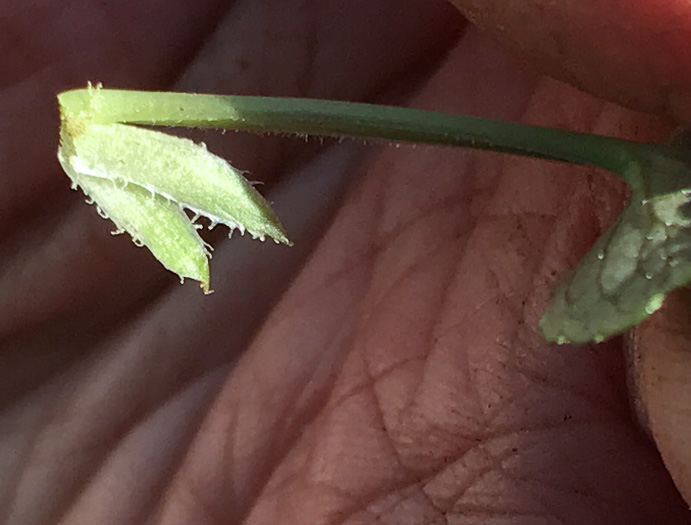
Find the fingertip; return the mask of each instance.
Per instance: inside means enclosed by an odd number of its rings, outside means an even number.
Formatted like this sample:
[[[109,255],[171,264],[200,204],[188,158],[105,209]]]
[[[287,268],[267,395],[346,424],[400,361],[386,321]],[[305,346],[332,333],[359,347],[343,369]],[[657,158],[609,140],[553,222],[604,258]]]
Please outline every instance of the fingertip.
[[[661,310],[639,326],[630,340],[632,347],[629,353],[633,391],[633,402],[639,421],[652,437],[675,484],[687,503],[691,503],[691,426],[691,289],[681,289],[670,294]]]

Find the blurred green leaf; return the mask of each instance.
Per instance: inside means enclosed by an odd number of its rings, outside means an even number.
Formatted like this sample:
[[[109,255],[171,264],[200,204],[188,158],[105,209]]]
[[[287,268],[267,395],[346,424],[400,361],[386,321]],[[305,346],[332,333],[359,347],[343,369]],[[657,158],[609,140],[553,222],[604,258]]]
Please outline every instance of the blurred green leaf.
[[[691,282],[691,220],[686,214],[686,207],[691,199],[691,173],[685,161],[669,154],[654,156],[638,165],[632,165],[630,170],[638,170],[638,174],[629,174],[629,179],[634,181],[632,197],[627,207],[610,229],[598,239],[594,246],[578,265],[570,278],[555,290],[540,324],[541,331],[547,340],[562,343],[598,342],[622,332],[643,320],[659,308],[668,292]]]

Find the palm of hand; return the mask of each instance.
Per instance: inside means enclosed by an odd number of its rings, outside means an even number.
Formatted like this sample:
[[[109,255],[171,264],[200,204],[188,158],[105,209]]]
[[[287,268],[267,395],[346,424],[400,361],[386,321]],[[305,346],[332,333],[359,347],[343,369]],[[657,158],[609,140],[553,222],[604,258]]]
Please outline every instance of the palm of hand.
[[[27,109],[88,78],[116,87],[154,87],[179,89],[361,99],[372,93],[398,93],[413,80],[421,86],[410,105],[587,129],[604,132],[655,123],[595,101],[553,82],[527,76],[473,30],[460,34],[447,6],[401,8],[396,2],[324,5],[306,10],[240,4],[219,18],[219,6],[194,7],[148,2],[139,17],[117,12],[87,13],[78,8],[50,30],[63,39],[70,23],[83,28],[88,48],[75,42],[61,54],[69,67],[48,66],[41,52],[15,69],[17,84],[3,88],[1,101],[8,119],[3,141],[15,141],[0,157],[6,180],[2,206],[13,220],[4,221],[3,298],[3,464],[2,519],[9,523],[234,523],[365,523],[375,520],[424,523],[456,518],[465,523],[483,523],[500,516],[510,523],[584,522],[647,523],[666,515],[671,523],[685,510],[652,447],[641,439],[629,415],[616,342],[586,349],[547,347],[533,331],[554,277],[577,259],[620,207],[622,188],[610,179],[565,166],[439,149],[405,149],[347,144],[296,147],[296,142],[243,136],[203,137],[236,165],[273,184],[269,193],[297,246],[291,249],[245,241],[219,242],[212,264],[214,295],[206,298],[193,285],[178,286],[142,251],[102,233],[110,227],[70,193],[53,157],[57,123],[46,124],[51,108]],[[449,54],[433,72],[423,66],[446,50]],[[53,52],[35,28],[31,34],[45,54]],[[163,8],[165,29],[150,15]],[[214,36],[202,40],[216,22]]]

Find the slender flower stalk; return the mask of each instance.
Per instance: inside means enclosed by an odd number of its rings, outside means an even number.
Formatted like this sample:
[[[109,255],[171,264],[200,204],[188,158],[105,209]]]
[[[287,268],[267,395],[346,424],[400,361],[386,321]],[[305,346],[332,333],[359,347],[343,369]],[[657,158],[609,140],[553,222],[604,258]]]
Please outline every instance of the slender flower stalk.
[[[583,133],[445,113],[371,104],[297,98],[286,98],[134,91],[92,88],[67,91],[58,96],[63,115],[88,114],[92,124],[106,124],[117,123],[225,129],[265,133],[286,133],[311,136],[363,138],[482,149],[580,164],[596,165],[618,173],[625,172],[635,152],[648,154],[651,146],[619,139]]]
[[[570,282],[558,288],[540,325],[545,338],[561,343],[604,339],[634,325],[659,307],[667,291],[691,281],[691,222],[683,212],[691,193],[691,173],[683,146],[647,144],[564,130],[397,107],[324,100],[114,90],[90,87],[64,92],[58,96],[62,118],[59,159],[75,186],[80,186],[117,225],[147,247],[165,266],[180,276],[198,280],[206,292],[209,286],[207,248],[182,209],[261,238],[272,236],[277,242],[290,244],[281,224],[266,202],[235,169],[200,145],[136,125],[197,127],[331,137],[348,137],[474,148],[606,168],[625,179],[632,187],[632,201],[617,222],[597,243],[576,270]]]

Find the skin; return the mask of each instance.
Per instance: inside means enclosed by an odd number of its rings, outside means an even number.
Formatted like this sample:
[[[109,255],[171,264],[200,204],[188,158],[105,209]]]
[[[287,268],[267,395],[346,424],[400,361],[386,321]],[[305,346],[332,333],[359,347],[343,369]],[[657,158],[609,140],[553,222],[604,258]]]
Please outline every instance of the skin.
[[[518,3],[490,0],[476,1],[455,1],[464,13],[497,39],[510,46],[515,54],[546,72],[600,96],[630,107],[665,115],[682,125],[691,122],[691,71],[686,65],[691,54],[691,11],[685,3],[672,0],[638,1],[623,4],[590,0],[563,5],[542,0]],[[660,311],[624,339],[632,403],[645,432],[653,438],[675,483],[687,502],[691,502],[691,453],[688,444],[691,439],[691,416],[687,401],[691,395],[691,361],[688,350],[691,331],[688,317],[690,296],[688,290],[679,290],[670,296]]]
[[[11,524],[146,523],[262,524],[457,523],[464,524],[680,523],[688,519],[688,409],[689,361],[683,352],[683,301],[673,301],[639,335],[633,350],[638,390],[628,393],[622,339],[581,347],[552,347],[543,342],[534,329],[551,289],[622,209],[626,187],[602,171],[489,154],[427,147],[409,148],[206,133],[192,134],[261,181],[296,245],[292,248],[250,242],[213,230],[212,296],[206,297],[191,283],[181,285],[125,237],[110,238],[108,224],[71,192],[55,158],[57,127],[54,93],[92,80],[119,87],[335,98],[392,103],[562,127],[641,140],[666,140],[674,122],[624,109],[597,96],[684,119],[684,105],[660,94],[671,84],[679,94],[691,87],[681,68],[666,67],[667,77],[652,77],[665,49],[682,58],[691,40],[665,34],[664,42],[635,40],[636,28],[657,34],[652,25],[671,2],[626,5],[629,41],[612,51],[619,12],[596,1],[580,18],[527,1],[513,14],[499,2],[460,5],[494,35],[503,34],[501,45],[471,26],[447,3],[382,0],[339,3],[182,2],[150,0],[125,9],[123,4],[44,2],[38,8],[5,7],[0,84],[0,197],[2,248],[0,342],[0,522]],[[630,410],[632,402],[645,414],[656,443],[643,434]],[[591,96],[543,75],[556,73],[590,89]],[[537,47],[531,32],[551,34],[553,46]],[[612,21],[587,32],[588,22]]]

